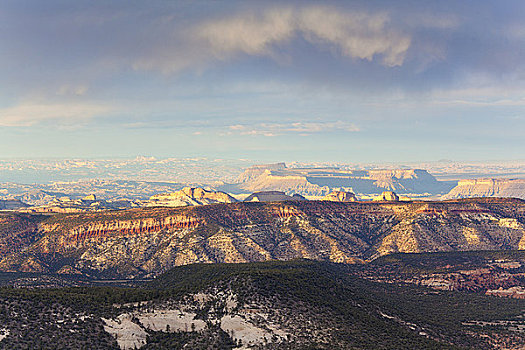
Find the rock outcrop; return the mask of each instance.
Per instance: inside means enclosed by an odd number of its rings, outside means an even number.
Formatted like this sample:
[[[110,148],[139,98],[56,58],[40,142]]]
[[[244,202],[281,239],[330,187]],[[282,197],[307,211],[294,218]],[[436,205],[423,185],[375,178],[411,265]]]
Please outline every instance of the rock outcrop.
[[[353,202],[357,201],[357,198],[355,194],[350,192],[340,191],[333,191],[330,193],[321,199],[321,200],[340,202]]]
[[[237,201],[235,198],[224,192],[209,191],[201,188],[196,188],[186,187],[177,192],[165,194],[160,194],[152,196],[145,206],[157,206],[172,207],[187,206],[202,205],[220,203],[233,203]]]
[[[82,198],[82,200],[87,201],[96,201],[96,196],[95,194],[92,194],[88,195]]]
[[[274,202],[283,201],[296,200],[294,201],[301,200],[307,200],[303,196],[296,194],[289,196],[283,192],[277,191],[263,191],[254,193],[247,197],[244,201],[247,202]]]
[[[400,200],[398,195],[395,192],[391,191],[385,191],[380,195],[378,196],[373,199],[375,201],[390,201],[397,202]]]
[[[453,188],[450,192],[443,196],[443,199],[452,199],[478,197],[511,197],[525,199],[525,179],[474,179],[470,180],[460,180],[457,186]]]

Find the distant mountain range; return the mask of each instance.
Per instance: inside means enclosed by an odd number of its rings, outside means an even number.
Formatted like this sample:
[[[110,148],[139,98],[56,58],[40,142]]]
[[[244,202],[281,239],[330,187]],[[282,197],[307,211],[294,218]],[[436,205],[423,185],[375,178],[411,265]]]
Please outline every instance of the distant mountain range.
[[[126,209],[136,207],[144,207],[162,206],[169,207],[203,205],[215,203],[231,203],[241,199],[252,201],[279,201],[295,199],[304,200],[304,195],[316,199],[323,199],[340,201],[357,200],[356,192],[362,199],[369,200],[374,199],[383,192],[395,190],[410,194],[416,197],[427,196],[442,192],[451,187],[451,183],[438,181],[424,170],[375,170],[365,171],[343,170],[336,168],[287,168],[283,162],[269,165],[256,165],[245,170],[234,183],[228,184],[224,183],[204,188],[187,186],[181,189],[182,184],[168,183],[149,183],[145,182],[96,180],[73,182],[63,182],[46,185],[31,185],[7,184],[4,190],[8,195],[4,197],[23,202],[19,208],[23,208],[25,203],[30,205],[29,212],[72,212]],[[230,191],[236,198],[223,191]],[[147,200],[144,196],[153,193]],[[411,199],[404,195],[403,200]],[[392,199],[398,197],[392,194]]]
[[[286,200],[295,195],[313,199],[338,199],[336,193],[345,193],[344,197],[353,198],[357,200],[372,200],[380,197],[383,192],[396,192],[400,200],[421,199],[447,199],[481,197],[511,197],[525,199],[525,179],[465,179],[441,181],[425,170],[419,169],[381,169],[357,170],[346,167],[310,167],[306,168],[290,167],[283,163],[250,166],[234,180],[229,182],[217,181],[206,183],[153,182],[112,179],[86,179],[78,181],[55,182],[43,184],[0,183],[0,201],[5,201],[0,206],[0,210],[14,210],[28,206],[34,207],[29,210],[41,212],[65,212],[125,209],[146,206],[177,206],[200,205],[215,203],[228,203],[248,198],[262,198],[259,192],[283,192],[279,200]],[[88,202],[84,200],[88,196],[95,196],[97,200]],[[15,206],[16,201],[23,202]],[[445,176],[440,173],[440,179]]]

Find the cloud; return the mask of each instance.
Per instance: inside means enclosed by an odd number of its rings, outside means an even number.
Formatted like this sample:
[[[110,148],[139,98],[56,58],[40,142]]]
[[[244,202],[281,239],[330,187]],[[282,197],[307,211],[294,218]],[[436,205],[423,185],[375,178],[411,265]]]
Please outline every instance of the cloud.
[[[436,3],[407,1],[391,2],[374,2],[359,0],[349,2],[333,1],[315,2],[293,1],[284,4],[274,1],[194,2],[190,3],[154,1],[155,5],[136,2],[125,4],[97,5],[85,0],[79,0],[80,5],[73,7],[58,1],[49,1],[44,4],[33,0],[33,7],[13,2],[0,12],[0,21],[6,30],[0,32],[2,47],[8,54],[0,57],[0,71],[4,80],[10,82],[0,92],[4,96],[31,98],[38,92],[75,96],[80,95],[96,97],[116,96],[112,88],[125,94],[152,87],[160,71],[181,86],[204,79],[214,83],[225,81],[231,83],[241,80],[276,80],[311,84],[315,89],[321,85],[360,92],[402,90],[418,93],[436,88],[457,88],[469,72],[490,74],[495,83],[508,80],[508,74],[514,74],[522,80],[525,51],[523,47],[523,22],[519,5],[476,4],[476,13],[470,11],[471,7],[448,0]],[[167,95],[171,90],[160,86],[158,95]]]
[[[71,124],[86,120],[100,115],[109,113],[112,109],[108,106],[93,104],[81,103],[48,104],[32,103],[27,103],[4,109],[0,109],[0,126],[7,127],[29,127],[44,122],[59,122],[62,124]]]
[[[361,130],[355,124],[343,121],[334,121],[332,122],[303,122],[281,123],[260,123],[252,126],[239,124],[229,126],[228,128],[231,134],[250,135],[257,135],[271,137],[286,134],[294,134],[307,135],[319,133],[336,132],[357,132]]]
[[[279,61],[295,40],[305,40],[319,49],[329,48],[335,56],[372,61],[378,60],[380,64],[391,67],[402,65],[411,43],[410,36],[392,27],[387,13],[373,14],[344,10],[326,6],[305,6],[303,7],[275,7],[256,12],[245,12],[220,18],[204,19],[189,27],[178,30],[170,39],[170,43],[154,48],[149,55],[136,60],[133,65],[134,69],[160,70],[166,73],[171,73],[192,67],[210,64],[212,60],[227,61],[240,55],[267,56]]]
[[[352,58],[365,59],[371,62],[377,54],[382,57],[382,63],[387,66],[397,66],[402,65],[411,41],[410,37],[397,30],[388,27],[389,17],[386,13],[374,14],[347,12],[343,12],[327,7],[313,7],[302,10],[298,19],[298,27],[305,38],[311,42],[316,43],[333,45],[345,56]]]
[[[254,13],[239,15],[230,18],[208,21],[198,25],[194,29],[197,39],[210,48],[213,54],[217,57],[223,59],[235,54],[242,53],[253,55],[271,54],[271,49],[272,45],[284,42],[290,39],[296,30],[296,26],[294,12],[290,9],[269,9],[258,15]]]

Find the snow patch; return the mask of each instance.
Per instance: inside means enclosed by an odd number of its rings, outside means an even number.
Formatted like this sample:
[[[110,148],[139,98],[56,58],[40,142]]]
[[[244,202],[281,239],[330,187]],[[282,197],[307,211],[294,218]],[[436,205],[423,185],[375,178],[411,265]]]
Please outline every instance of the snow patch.
[[[105,331],[115,337],[118,344],[122,350],[139,348],[145,344],[148,333],[139,325],[133,322],[133,316],[130,314],[123,314],[118,316],[116,320],[101,318],[106,324],[104,327]]]
[[[104,327],[105,331],[115,337],[120,348],[123,350],[139,348],[146,344],[146,339],[148,335],[147,330],[160,331],[167,332],[183,331],[187,332],[203,330],[207,325],[203,320],[195,319],[196,314],[177,310],[172,310],[162,309],[151,312],[138,312],[121,314],[115,320],[102,318],[106,325]]]
[[[1,341],[7,337],[10,333],[9,329],[1,328],[0,329],[0,341]]]
[[[380,311],[379,310],[380,315],[385,318],[391,319],[395,319],[395,317],[388,315]]]
[[[185,331],[185,332],[202,330],[206,327],[206,323],[203,320],[195,319],[196,313],[183,312],[178,310],[158,310],[151,313],[138,314],[137,317],[142,325],[146,328],[155,331],[161,331],[165,332],[168,331],[168,325],[170,332],[179,331]]]
[[[260,344],[262,344],[271,340],[273,335],[283,339],[283,336],[257,327],[240,316],[232,316],[228,315],[221,318],[221,329],[230,335],[235,341],[241,340],[245,346]]]

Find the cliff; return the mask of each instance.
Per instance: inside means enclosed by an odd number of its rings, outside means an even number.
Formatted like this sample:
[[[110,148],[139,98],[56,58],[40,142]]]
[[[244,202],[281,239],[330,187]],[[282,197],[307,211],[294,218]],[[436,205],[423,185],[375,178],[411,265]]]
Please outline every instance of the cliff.
[[[459,181],[457,186],[453,188],[450,192],[442,197],[445,199],[468,198],[473,197],[511,197],[525,199],[525,179],[492,179],[483,179],[461,180]]]
[[[265,171],[270,170],[282,170],[286,168],[286,163],[276,163],[274,164],[269,164],[255,165],[248,168],[237,178],[237,183],[243,183],[248,182],[254,180],[264,173]]]
[[[260,191],[281,191],[288,194],[293,193],[311,196],[324,196],[335,190],[343,189],[343,190],[361,194],[378,194],[384,191],[394,191],[405,194],[433,195],[447,193],[456,183],[437,180],[425,170],[417,169],[381,170],[344,170],[336,168],[287,168],[283,162],[278,164],[262,165],[253,166],[240,175],[235,186],[229,185],[223,187],[229,191],[251,192]]]
[[[525,202],[520,200],[477,199],[445,202],[352,202],[348,203],[324,201],[249,202],[178,208],[148,208],[88,213],[50,215],[37,220],[32,216],[13,213],[3,217],[0,245],[1,256],[0,271],[67,271],[73,269],[83,274],[124,277],[156,275],[174,266],[200,262],[241,262],[305,258],[345,263],[353,263],[396,252],[421,252],[502,249],[525,249]],[[16,247],[12,243],[12,238],[18,238]]]
[[[353,202],[357,201],[357,198],[354,193],[342,191],[333,191],[330,193],[321,199],[321,200],[340,202]]]

